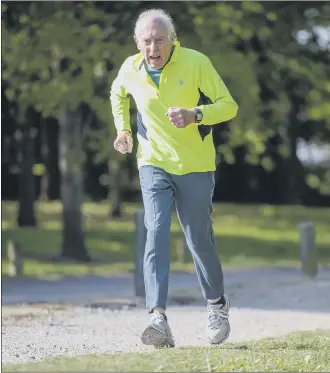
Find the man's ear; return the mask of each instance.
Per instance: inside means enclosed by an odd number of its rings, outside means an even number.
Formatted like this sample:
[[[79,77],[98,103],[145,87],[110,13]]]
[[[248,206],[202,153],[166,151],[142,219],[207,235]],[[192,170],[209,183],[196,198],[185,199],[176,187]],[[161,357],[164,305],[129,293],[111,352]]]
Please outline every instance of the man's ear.
[[[136,43],[138,50],[140,50],[138,39],[136,36],[137,35],[134,35],[134,39]]]

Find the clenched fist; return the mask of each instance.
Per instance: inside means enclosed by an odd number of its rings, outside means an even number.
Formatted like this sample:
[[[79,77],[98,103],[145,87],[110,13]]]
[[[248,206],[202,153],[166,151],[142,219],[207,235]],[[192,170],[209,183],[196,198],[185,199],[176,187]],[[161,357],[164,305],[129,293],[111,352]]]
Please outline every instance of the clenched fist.
[[[132,152],[133,144],[133,140],[131,135],[129,131],[121,131],[117,136],[117,137],[114,142],[114,146],[115,150],[116,150],[123,154],[130,153]]]
[[[195,109],[176,108],[170,107],[166,113],[169,117],[170,121],[178,128],[183,128],[190,124],[195,122],[195,113],[196,113]]]

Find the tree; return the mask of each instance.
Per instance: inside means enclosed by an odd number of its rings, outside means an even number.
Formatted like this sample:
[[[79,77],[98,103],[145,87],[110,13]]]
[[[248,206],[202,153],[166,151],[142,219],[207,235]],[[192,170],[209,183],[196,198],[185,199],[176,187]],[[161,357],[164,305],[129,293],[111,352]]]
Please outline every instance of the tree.
[[[63,231],[62,256],[86,261],[90,260],[85,244],[81,206],[83,198],[82,177],[82,162],[83,160],[81,134],[81,125],[82,121],[80,115],[79,107],[73,109],[63,105],[59,117],[60,132],[59,143],[59,149],[61,180],[61,198],[63,205]]]
[[[37,226],[34,207],[36,197],[35,188],[35,182],[33,172],[33,167],[35,163],[34,156],[35,149],[34,148],[34,141],[36,134],[36,130],[34,121],[38,119],[38,114],[30,107],[19,106],[18,123],[19,127],[17,131],[17,139],[20,168],[19,179],[19,209],[17,221],[19,226]]]
[[[83,143],[89,122],[89,113],[93,113],[93,125],[87,131],[92,133],[94,148],[87,153],[89,163],[92,151],[96,160],[109,167],[101,182],[108,185],[112,208],[111,216],[120,216],[122,192],[132,186],[133,156],[123,156],[113,151],[112,146],[115,135],[109,101],[109,89],[119,67],[128,55],[136,53],[136,48],[132,39],[134,21],[141,10],[158,6],[169,10],[176,24],[178,36],[183,45],[203,52],[208,55],[223,78],[240,107],[238,115],[229,125],[218,126],[215,135],[220,144],[218,148],[219,178],[232,174],[240,175],[242,183],[233,182],[230,192],[258,199],[263,189],[265,201],[277,193],[276,201],[286,203],[303,199],[309,184],[324,193],[326,189],[319,179],[320,175],[312,174],[297,158],[297,143],[300,139],[321,144],[329,139],[329,110],[327,97],[329,93],[329,80],[326,74],[328,50],[321,47],[316,27],[327,25],[329,7],[328,3],[308,2],[304,3],[220,2],[185,2],[173,3],[135,2],[129,5],[120,2],[62,3],[9,3],[3,7],[3,77],[8,85],[5,95],[19,107],[32,107],[43,115],[43,122],[59,122],[65,112],[68,117],[80,118],[80,138]],[[81,142],[74,159],[78,159],[86,149]],[[297,34],[305,33],[304,42],[298,41]],[[68,155],[62,152],[62,159],[69,165]],[[77,165],[87,167],[83,158]],[[69,119],[60,122],[70,126]],[[132,111],[132,124],[134,132],[134,115]],[[268,185],[271,179],[272,189]],[[52,157],[56,152],[52,149]]]
[[[315,34],[318,26],[326,25],[329,14],[329,5],[325,3],[281,3],[237,2],[233,3],[192,4],[190,8],[197,34],[202,41],[203,48],[209,47],[210,52],[217,45],[217,52],[220,56],[217,65],[221,71],[220,59],[224,60],[228,70],[228,77],[234,76],[230,82],[231,89],[240,104],[239,90],[243,92],[242,101],[246,103],[243,111],[249,114],[240,122],[240,112],[231,125],[231,131],[228,143],[231,149],[245,143],[247,148],[246,162],[256,165],[260,164],[268,171],[274,170],[274,158],[270,158],[267,147],[276,144],[277,151],[285,162],[277,161],[283,168],[282,177],[278,177],[279,189],[283,184],[284,202],[301,201],[304,172],[297,155],[297,140],[305,135],[308,126],[311,138],[320,135],[320,127],[323,127],[323,139],[328,129],[326,115],[328,111],[325,105],[321,104],[320,98],[326,95],[326,85],[322,82],[326,81],[326,65],[321,62],[324,58],[324,54]],[[242,55],[246,61],[250,61],[249,68],[226,54],[222,52],[224,46],[232,53],[236,51]],[[304,45],[298,44],[297,34],[302,31],[309,32],[309,42]],[[255,80],[248,82],[244,76],[248,71]],[[316,99],[314,109],[307,109],[311,102],[312,96]],[[235,63],[241,70],[241,74],[235,74]],[[256,115],[251,114],[246,107],[254,108]],[[317,126],[312,114],[319,119]],[[247,87],[251,88],[251,94],[246,93]],[[272,145],[272,138],[277,139]],[[311,91],[315,95],[308,95]],[[255,99],[253,104],[251,97]]]
[[[4,74],[10,85],[6,92],[8,98],[17,101],[19,106],[30,105],[47,117],[51,116],[58,119],[60,126],[60,148],[59,161],[61,173],[61,197],[63,205],[63,233],[62,256],[82,260],[89,260],[83,234],[83,222],[81,208],[83,194],[81,173],[82,159],[82,143],[80,133],[83,125],[80,111],[83,103],[95,108],[102,119],[108,111],[108,102],[102,97],[98,97],[95,91],[97,77],[104,74],[105,65],[111,63],[111,52],[109,52],[110,36],[117,31],[111,28],[111,16],[97,9],[93,3],[62,3],[40,4],[28,3],[23,5],[18,18],[20,27],[9,28],[7,23],[3,23],[4,47]],[[2,9],[4,13],[10,12],[11,3]]]

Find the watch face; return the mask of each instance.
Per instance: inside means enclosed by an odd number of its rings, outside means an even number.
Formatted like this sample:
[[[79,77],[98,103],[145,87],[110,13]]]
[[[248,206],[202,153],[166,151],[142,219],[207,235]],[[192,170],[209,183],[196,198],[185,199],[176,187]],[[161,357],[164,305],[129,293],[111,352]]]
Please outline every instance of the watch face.
[[[198,112],[197,115],[197,120],[200,121],[201,121],[203,117],[202,113]]]

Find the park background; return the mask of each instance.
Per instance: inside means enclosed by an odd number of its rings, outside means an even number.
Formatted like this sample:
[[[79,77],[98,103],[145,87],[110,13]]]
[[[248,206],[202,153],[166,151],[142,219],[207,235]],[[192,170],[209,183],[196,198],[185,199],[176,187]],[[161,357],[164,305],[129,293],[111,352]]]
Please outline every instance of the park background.
[[[215,234],[224,267],[271,266],[299,266],[299,223],[309,219],[315,226],[319,262],[327,267],[330,263],[330,148],[330,91],[329,68],[330,31],[329,27],[330,7],[329,2],[238,2],[5,2],[1,3],[2,18],[1,136],[2,198],[2,247],[14,241],[21,247],[24,259],[24,274],[32,276],[57,274],[116,273],[134,270],[135,212],[142,208],[135,153],[124,156],[114,151],[113,142],[116,134],[109,100],[110,85],[126,57],[137,52],[133,37],[134,24],[140,11],[152,8],[162,8],[169,11],[175,23],[178,38],[183,46],[198,50],[209,57],[240,107],[236,119],[213,128],[217,154],[214,221]],[[172,269],[193,269],[191,257],[182,254],[183,237],[177,219],[173,217],[171,247]],[[136,143],[136,107],[131,99],[131,123]],[[8,274],[8,259],[2,249],[2,275]]]

